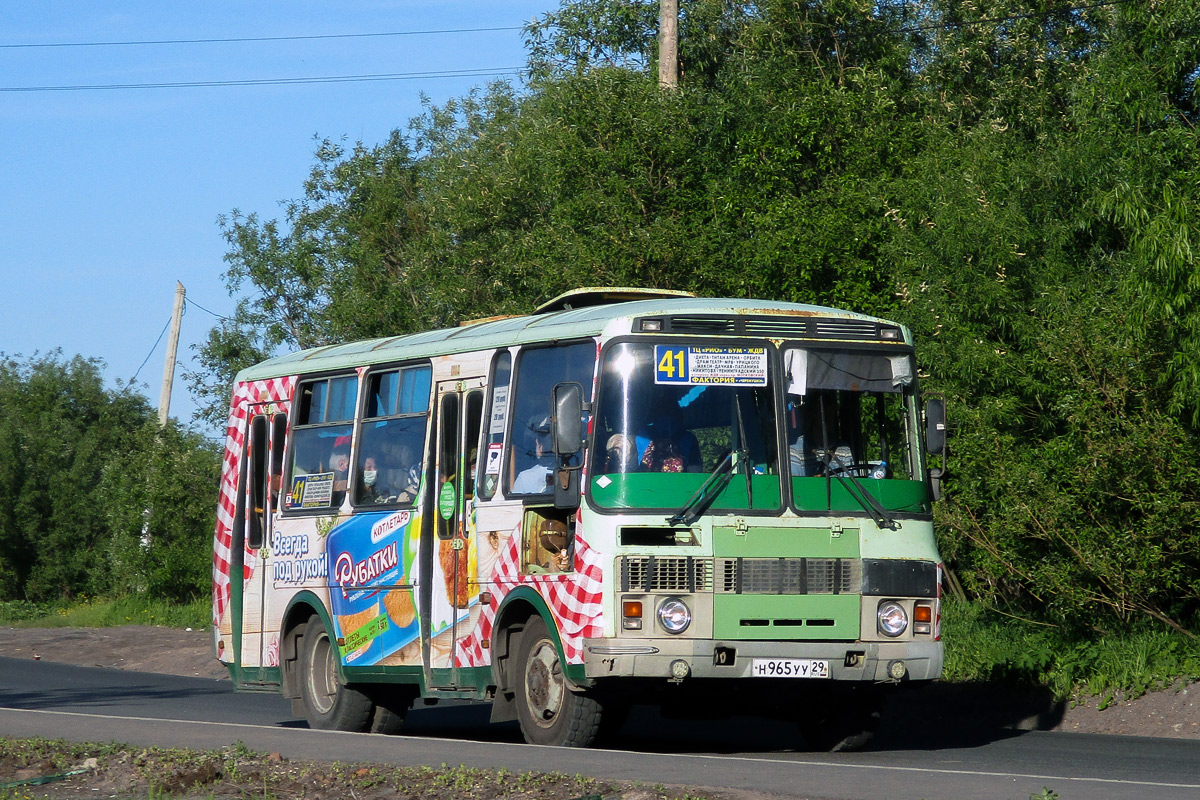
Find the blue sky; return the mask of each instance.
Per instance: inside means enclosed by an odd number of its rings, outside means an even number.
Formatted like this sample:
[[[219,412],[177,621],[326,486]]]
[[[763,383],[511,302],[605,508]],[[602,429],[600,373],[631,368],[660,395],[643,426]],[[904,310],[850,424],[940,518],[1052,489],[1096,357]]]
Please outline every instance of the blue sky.
[[[490,77],[447,77],[312,84],[66,90],[46,87],[113,86],[521,68],[526,59],[520,30],[275,41],[183,43],[177,40],[300,37],[519,26],[558,6],[553,0],[258,2],[181,3],[141,0],[85,3],[64,1],[4,4],[0,43],[0,269],[0,351],[10,356],[55,350],[103,359],[109,384],[135,376],[153,405],[158,405],[167,338],[153,346],[171,315],[176,280],[185,284],[189,301],[182,325],[179,360],[186,367],[215,317],[234,308],[223,281],[225,247],[216,219],[234,209],[272,219],[284,216],[280,202],[298,197],[313,162],[314,136],[376,144],[421,112],[421,93],[437,104],[486,83]],[[170,414],[188,422],[195,407],[177,370]],[[169,41],[177,43],[87,46],[83,43]]]

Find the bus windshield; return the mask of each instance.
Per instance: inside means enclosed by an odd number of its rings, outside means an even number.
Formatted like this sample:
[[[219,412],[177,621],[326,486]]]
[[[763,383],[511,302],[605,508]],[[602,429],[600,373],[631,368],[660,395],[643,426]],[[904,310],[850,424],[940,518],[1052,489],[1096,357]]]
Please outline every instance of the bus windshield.
[[[726,469],[728,476],[710,507],[729,510],[775,510],[781,508],[782,490],[774,393],[766,346],[716,347],[625,341],[608,349],[604,357],[597,410],[591,488],[597,505],[613,508],[679,508],[715,473]]]
[[[791,347],[783,350],[788,468],[796,509],[803,511],[851,510],[917,512],[928,512],[926,488],[920,477],[920,462],[913,416],[916,401],[913,361],[909,353],[891,354],[862,350]]]
[[[751,344],[736,347],[680,344],[623,341],[607,349],[602,362],[589,485],[593,502],[601,508],[687,510],[699,504],[707,511],[781,511],[788,497],[796,511],[863,513],[888,520],[885,512],[927,513],[928,497],[922,480],[915,430],[915,382],[911,354],[790,345],[782,350],[782,375],[775,375],[773,348]],[[776,408],[777,387],[785,405]]]

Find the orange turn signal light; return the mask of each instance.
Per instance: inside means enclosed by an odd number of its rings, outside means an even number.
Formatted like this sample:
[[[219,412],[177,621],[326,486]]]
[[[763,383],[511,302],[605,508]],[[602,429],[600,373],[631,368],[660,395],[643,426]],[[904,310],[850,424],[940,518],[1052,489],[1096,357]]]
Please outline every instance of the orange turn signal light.
[[[627,618],[641,618],[643,614],[643,606],[641,601],[627,600],[623,602],[623,616]]]

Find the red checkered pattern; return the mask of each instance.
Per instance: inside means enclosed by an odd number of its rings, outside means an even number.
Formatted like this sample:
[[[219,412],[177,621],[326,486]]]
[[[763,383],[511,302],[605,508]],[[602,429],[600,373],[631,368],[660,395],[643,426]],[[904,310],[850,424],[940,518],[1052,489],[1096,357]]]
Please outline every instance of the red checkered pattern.
[[[520,528],[519,524],[509,538],[508,545],[497,561],[492,575],[484,587],[493,594],[490,604],[484,607],[474,630],[459,642],[455,650],[455,665],[464,667],[487,666],[490,662],[489,652],[482,647],[482,641],[491,637],[497,610],[504,597],[517,585],[527,585],[538,591],[546,601],[558,625],[565,657],[568,663],[583,663],[583,639],[602,636],[602,570],[597,553],[577,532],[574,542],[574,573],[549,576],[523,576],[519,574]]]
[[[213,554],[213,595],[214,625],[218,624],[228,605],[230,594],[230,568],[233,518],[235,513],[238,472],[250,408],[266,405],[264,412],[286,412],[290,404],[296,377],[288,377],[240,383],[235,386],[227,426],[226,446],[223,460]],[[257,563],[257,554],[247,548],[243,563],[243,581],[251,576]]]

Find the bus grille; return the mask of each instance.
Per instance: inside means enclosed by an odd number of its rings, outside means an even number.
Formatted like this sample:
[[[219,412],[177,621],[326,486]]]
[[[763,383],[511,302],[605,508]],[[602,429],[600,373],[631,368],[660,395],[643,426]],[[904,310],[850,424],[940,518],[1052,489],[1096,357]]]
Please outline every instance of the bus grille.
[[[691,557],[627,556],[619,559],[622,591],[712,592],[712,559]]]
[[[857,559],[815,558],[723,558],[716,561],[716,591],[720,593],[751,594],[838,594],[859,593],[861,588],[861,562]]]

